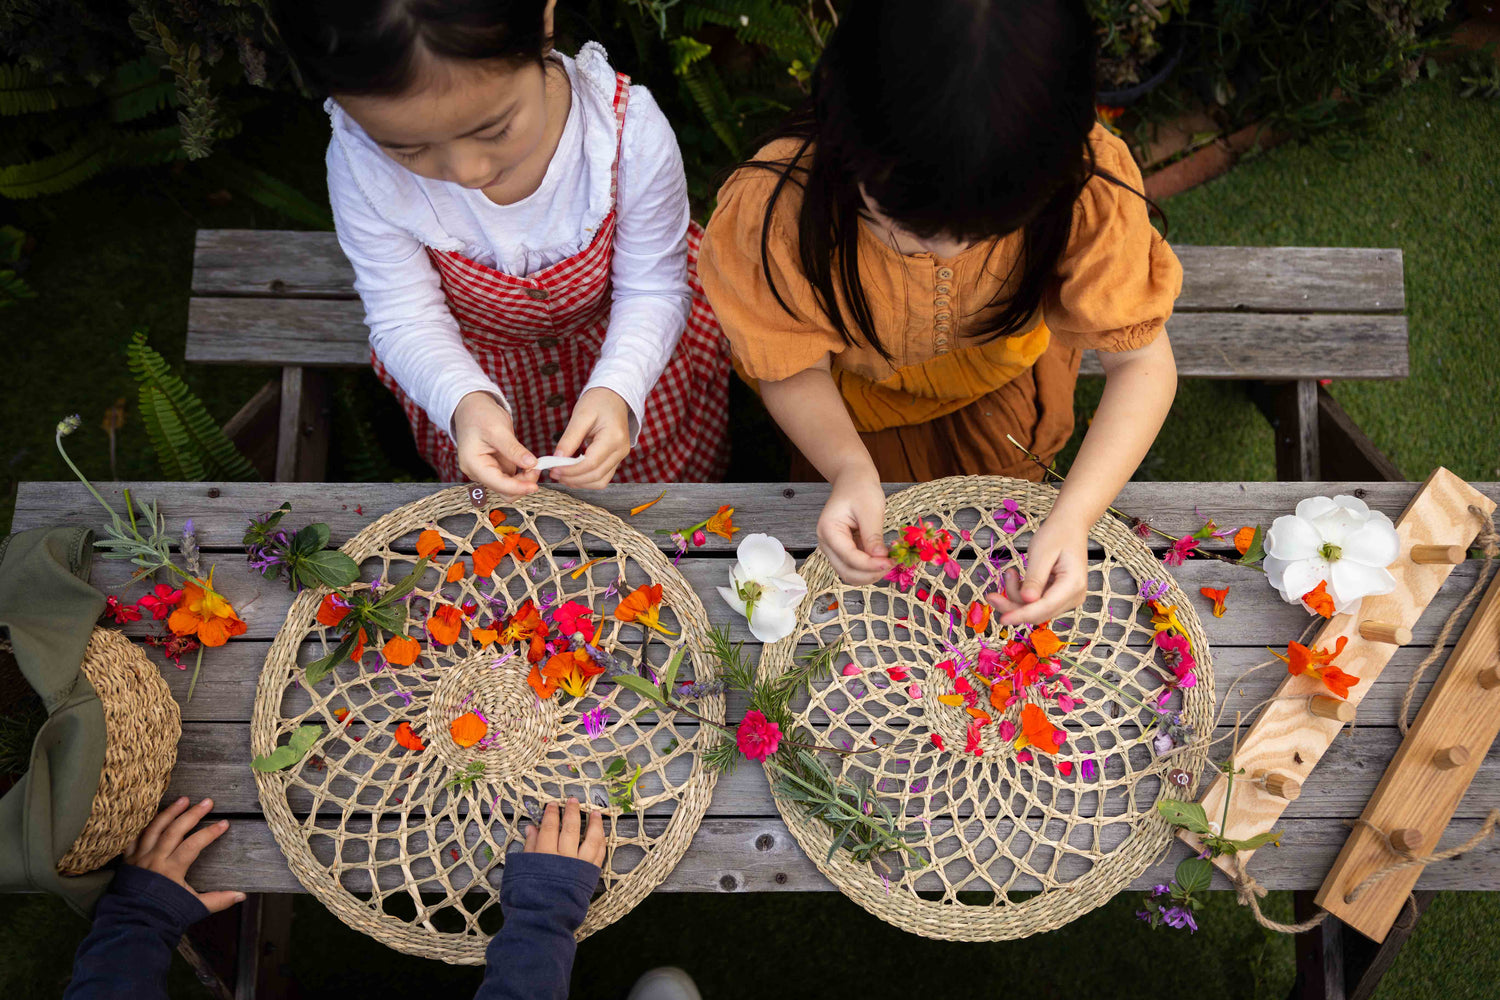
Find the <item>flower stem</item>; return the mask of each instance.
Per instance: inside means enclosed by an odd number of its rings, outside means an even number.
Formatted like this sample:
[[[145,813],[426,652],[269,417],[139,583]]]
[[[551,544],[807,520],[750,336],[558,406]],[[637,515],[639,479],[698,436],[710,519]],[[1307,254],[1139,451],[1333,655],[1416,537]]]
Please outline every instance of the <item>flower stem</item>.
[[[118,525],[120,521],[117,513],[78,468],[66,451],[62,443],[62,434],[58,432],[55,436],[56,447],[66,463],[80,481],[111,516],[114,523]]]
[[[1152,713],[1159,720],[1168,718],[1167,714],[1130,694],[1106,679],[1072,658],[1059,653],[1058,658],[1068,662],[1071,666],[1112,690],[1117,694]]]
[[[203,646],[200,639],[197,651],[197,655],[194,670],[190,681],[190,685],[186,700],[190,702],[192,698],[201,667],[203,655]]]

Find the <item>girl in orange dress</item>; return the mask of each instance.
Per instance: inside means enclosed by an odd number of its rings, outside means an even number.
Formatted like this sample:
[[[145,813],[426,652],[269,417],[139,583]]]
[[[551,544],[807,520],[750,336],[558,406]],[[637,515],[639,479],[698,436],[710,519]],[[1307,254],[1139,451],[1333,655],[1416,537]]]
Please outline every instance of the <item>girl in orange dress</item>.
[[[1039,478],[1039,472],[1007,435],[1049,460],[1071,434],[1073,390],[1082,349],[1098,350],[1108,383],[1057,505],[1031,538],[1024,582],[1012,569],[1001,592],[989,596],[1005,624],[1043,621],[1080,603],[1086,590],[1087,533],[1148,451],[1175,395],[1175,366],[1164,326],[1180,288],[1182,269],[1150,223],[1140,175],[1125,144],[1094,122],[1093,28],[1082,0],[958,0],[936,5],[905,0],[862,0],[849,6],[814,71],[809,104],[723,186],[702,246],[700,277],[743,377],[752,383],[799,453],[796,466],[833,484],[817,529],[824,549],[846,582],[871,583],[893,569],[882,542],[883,482],[979,473]]]

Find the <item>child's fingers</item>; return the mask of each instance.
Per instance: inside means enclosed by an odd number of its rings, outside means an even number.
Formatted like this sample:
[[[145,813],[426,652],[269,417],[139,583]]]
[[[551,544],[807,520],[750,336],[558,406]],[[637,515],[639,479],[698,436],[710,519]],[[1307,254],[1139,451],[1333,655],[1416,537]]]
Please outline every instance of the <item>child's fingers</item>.
[[[1028,553],[1027,574],[1020,590],[1019,597],[1022,602],[1029,603],[1037,601],[1047,589],[1060,555],[1057,551],[1048,547],[1034,548]]]
[[[571,857],[577,857],[580,845],[581,823],[578,800],[570,795],[562,816],[558,847],[558,853]]]
[[[579,855],[581,859],[602,867],[605,855],[605,837],[602,819],[602,813],[598,810],[591,810],[583,843]]]
[[[229,828],[228,821],[222,819],[197,831],[185,838],[172,854],[172,858],[175,862],[183,865],[184,871],[194,863],[203,849],[224,834]]]
[[[555,802],[547,805],[544,811],[539,838],[538,850],[544,853],[558,854],[558,845],[560,821],[558,808]]]
[[[554,455],[574,457],[594,427],[594,414],[575,409],[566,428],[555,446]]]
[[[158,839],[155,847],[161,851],[169,854],[176,850],[179,845],[192,829],[198,825],[211,809],[213,804],[211,799],[205,798],[195,805],[184,811],[171,822]]]
[[[487,491],[494,492],[506,497],[522,496],[536,491],[538,475],[535,471],[522,471],[513,475],[505,473],[492,458],[473,463],[461,464],[461,471],[472,480],[485,487]]]
[[[1001,590],[986,595],[986,600],[994,607],[1003,613],[1013,611],[1023,606],[1024,602],[1014,599],[1012,595],[1019,594],[1021,581],[1019,573],[1012,567],[1005,570],[1001,578]]]
[[[535,853],[538,849],[539,829],[536,823],[528,823],[525,833],[525,839],[523,851],[526,853]]]
[[[182,796],[162,809],[137,838],[136,849],[140,854],[148,853],[155,845],[163,830],[170,823],[188,807],[189,801],[188,796]]]
[[[888,552],[883,540],[883,527],[884,505],[883,495],[878,503],[860,503],[855,505],[853,509],[860,538],[863,543],[863,551],[878,560],[885,560]]]
[[[826,534],[820,533],[820,540],[824,551],[840,578],[850,585],[864,585],[872,583],[879,579],[885,571],[880,561],[861,550],[848,529],[831,531]]]
[[[210,914],[223,911],[241,902],[246,898],[244,893],[235,891],[214,891],[205,893],[196,894]]]

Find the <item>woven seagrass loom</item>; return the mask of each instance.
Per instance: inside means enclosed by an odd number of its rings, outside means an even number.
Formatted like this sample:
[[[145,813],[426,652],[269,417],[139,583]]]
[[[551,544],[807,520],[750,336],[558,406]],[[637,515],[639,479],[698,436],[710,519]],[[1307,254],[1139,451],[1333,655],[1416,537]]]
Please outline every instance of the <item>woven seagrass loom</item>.
[[[451,647],[424,641],[422,655],[409,667],[390,666],[376,655],[389,636],[371,635],[360,664],[345,662],[312,687],[301,668],[338,642],[315,618],[323,590],[299,594],[269,653],[257,692],[251,734],[253,753],[267,754],[302,723],[321,723],[326,730],[301,764],[285,771],[255,774],[266,819],[293,872],[341,921],[399,950],[456,964],[479,964],[500,916],[498,888],[507,849],[520,847],[524,824],[546,804],[574,795],[604,812],[607,847],[602,886],[579,933],[580,938],[620,918],[662,881],[684,854],[709,804],[715,778],[697,760],[704,743],[697,725],[644,714],[640,697],[600,676],[582,699],[539,701],[526,681],[529,665],[521,647],[477,649],[466,630]],[[679,678],[704,678],[707,617],[696,594],[655,545],[615,516],[548,489],[514,501],[475,507],[464,487],[454,487],[399,509],[373,522],[341,548],[361,565],[362,579],[396,583],[416,564],[416,533],[435,527],[445,542],[407,602],[407,635],[421,637],[429,603],[474,604],[472,626],[497,628],[528,597],[544,606],[573,599],[599,611],[596,647],[638,670],[662,664],[679,645],[688,649]],[[443,582],[449,566],[500,535],[487,514],[494,509],[507,514],[502,524],[542,543],[529,564],[507,556],[490,578]],[[663,585],[662,624],[681,635],[672,640],[612,617],[618,597],[644,582]],[[481,710],[495,739],[486,747],[459,747],[448,730],[455,715]],[[609,765],[618,757],[627,761],[626,778],[641,770],[629,811],[608,805]],[[601,705],[610,712],[609,726],[599,739],[588,739],[580,716]],[[393,739],[399,721],[409,721],[427,748],[414,754]],[[714,694],[696,704],[705,717],[723,721],[724,697]],[[471,786],[452,781],[477,761],[484,772]],[[333,715],[336,708],[350,709],[342,723]]]
[[[73,844],[55,866],[61,875],[79,875],[98,869],[123,851],[156,814],[176,760],[176,750],[180,732],[180,709],[158,670],[139,647],[116,631],[94,628],[81,666],[102,705],[106,733],[105,758],[87,821]],[[10,643],[0,642],[0,658],[10,658]]]
[[[872,787],[895,815],[925,831],[912,845],[928,862],[888,879],[843,851],[828,855],[834,831],[778,793],[777,808],[805,852],[839,889],[877,917],[929,938],[975,941],[1017,938],[1060,927],[1109,900],[1165,853],[1173,831],[1154,809],[1159,798],[1188,798],[1191,792],[1165,780],[1174,767],[1196,776],[1205,763],[1215,697],[1209,646],[1195,612],[1174,581],[1160,602],[1174,606],[1198,662],[1196,685],[1173,695],[1166,710],[1180,712],[1197,737],[1186,747],[1164,758],[1152,753],[1150,716],[1131,699],[1154,705],[1163,686],[1149,616],[1138,587],[1146,579],[1171,580],[1156,556],[1120,522],[1106,515],[1092,527],[1087,601],[1052,624],[1070,656],[1126,693],[1125,698],[1063,662],[1079,703],[1066,713],[1049,704],[1046,713],[1069,735],[1057,755],[1023,763],[997,732],[1001,714],[981,730],[982,756],[963,753],[969,715],[936,699],[953,685],[935,664],[979,651],[978,636],[964,624],[964,609],[994,587],[995,564],[1019,566],[1028,535],[1050,511],[1057,492],[1048,486],[995,477],[965,477],[919,485],[888,498],[886,513],[887,542],[902,526],[922,521],[971,538],[954,546],[962,571],[955,581],[925,566],[907,594],[886,582],[860,588],[843,584],[820,549],[801,568],[809,586],[798,631],[765,650],[759,669],[770,679],[792,668],[798,645],[843,643],[830,680],[812,687],[796,719],[829,745],[870,746],[870,751],[824,759],[844,781]],[[1006,498],[1014,499],[1026,523],[1007,532],[996,513]],[[885,668],[904,666],[922,693],[913,699],[907,682],[883,680]],[[943,595],[956,620],[915,594],[920,587]],[[1085,778],[1083,760],[1094,760],[1095,777]],[[863,668],[852,676],[841,672],[851,661]],[[929,740],[934,732],[948,747],[941,752]],[[1061,773],[1060,762],[1072,762],[1071,775]],[[1002,716],[1016,722],[1019,705]],[[993,647],[998,625],[987,632]]]

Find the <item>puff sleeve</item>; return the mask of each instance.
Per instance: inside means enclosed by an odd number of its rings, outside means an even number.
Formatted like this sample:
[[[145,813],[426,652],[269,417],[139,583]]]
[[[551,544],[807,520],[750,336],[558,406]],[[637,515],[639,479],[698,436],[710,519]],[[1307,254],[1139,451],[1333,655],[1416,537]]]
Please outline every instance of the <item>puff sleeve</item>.
[[[698,266],[705,293],[729,342],[739,371],[748,379],[774,381],[788,378],[816,365],[825,355],[842,353],[846,345],[836,330],[827,322],[800,267],[795,232],[800,189],[792,180],[784,188],[772,219],[763,267],[761,244],[766,205],[778,177],[776,172],[757,167],[742,168],[724,184],[702,241]],[[771,281],[792,313],[783,308],[770,287]],[[760,153],[762,160],[774,159],[774,146]]]
[[[1144,190],[1142,176],[1124,142],[1097,124],[1090,138],[1098,167],[1127,185],[1130,191],[1097,175],[1089,180],[1075,206],[1072,231],[1055,279],[1043,300],[1043,316],[1056,341],[1068,348],[1128,351],[1150,344],[1164,328],[1181,288],[1182,269],[1170,246],[1150,224],[1147,205],[1138,193]]]

